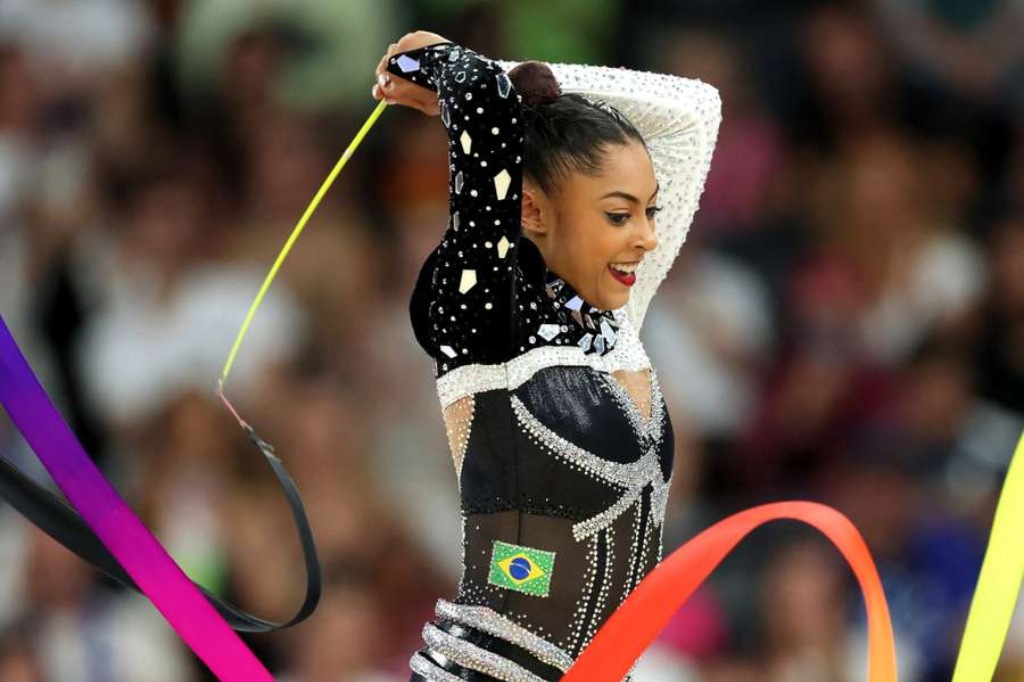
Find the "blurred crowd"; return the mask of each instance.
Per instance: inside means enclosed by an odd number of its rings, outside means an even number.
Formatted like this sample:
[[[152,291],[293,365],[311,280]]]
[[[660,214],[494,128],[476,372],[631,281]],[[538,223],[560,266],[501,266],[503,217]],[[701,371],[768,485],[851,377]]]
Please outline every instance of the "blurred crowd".
[[[643,331],[677,429],[677,461],[665,535],[666,553],[729,513],[763,502],[799,498],[835,505],[858,525],[875,556],[892,610],[904,681],[949,680],[1005,469],[1024,422],[1024,5],[1020,0],[662,0],[492,3],[475,0],[0,0],[0,312],[90,454],[192,578],[264,618],[287,618],[304,589],[300,550],[283,497],[262,458],[215,396],[216,377],[263,275],[327,172],[370,111],[374,67],[389,43],[416,27],[435,31],[493,58],[607,64],[701,78],[722,91],[724,121],[700,210],[678,262],[658,294]],[[387,110],[304,232],[254,323],[226,392],[284,459],[306,502],[324,567],[325,597],[311,620],[285,633],[245,638],[279,680],[293,682],[408,680],[406,664],[437,598],[454,594],[461,556],[457,487],[428,359],[413,340],[406,306],[419,265],[441,237],[447,217],[446,139],[440,121],[409,110]],[[865,679],[866,630],[860,593],[836,550],[808,529],[777,523],[745,542],[678,615],[638,668],[635,682],[827,682]],[[0,509],[0,678],[5,682],[188,682],[212,679],[146,601],[98,575],[3,505]],[[48,476],[1,413],[0,453],[43,483]],[[1024,615],[1019,608],[997,680],[1024,681]]]

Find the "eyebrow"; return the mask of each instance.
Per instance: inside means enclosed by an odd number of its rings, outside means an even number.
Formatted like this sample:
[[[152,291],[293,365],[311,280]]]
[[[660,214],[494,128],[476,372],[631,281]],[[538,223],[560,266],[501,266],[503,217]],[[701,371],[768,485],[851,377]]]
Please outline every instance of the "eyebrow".
[[[616,197],[622,198],[634,204],[640,204],[640,200],[636,197],[628,193],[621,191],[613,191],[602,196],[601,199]],[[658,183],[654,192],[651,197],[652,199],[657,195],[660,190],[660,183]]]

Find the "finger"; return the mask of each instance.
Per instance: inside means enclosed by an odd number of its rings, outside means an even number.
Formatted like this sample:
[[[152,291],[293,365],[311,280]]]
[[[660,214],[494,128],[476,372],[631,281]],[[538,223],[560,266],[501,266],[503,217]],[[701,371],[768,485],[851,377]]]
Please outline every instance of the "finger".
[[[389,104],[397,103],[398,101],[390,89],[390,87],[381,87],[378,83],[373,86],[371,90],[374,99],[379,100],[383,99]]]
[[[397,43],[391,43],[389,46],[384,55],[378,64],[376,71],[377,76],[385,72],[388,60],[397,48]]]

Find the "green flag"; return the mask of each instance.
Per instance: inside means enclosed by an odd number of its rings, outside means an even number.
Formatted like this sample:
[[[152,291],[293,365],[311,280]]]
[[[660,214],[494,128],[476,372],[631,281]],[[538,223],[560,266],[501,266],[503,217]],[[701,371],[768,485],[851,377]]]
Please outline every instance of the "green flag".
[[[495,540],[491,559],[489,581],[493,585],[535,596],[546,597],[549,592],[555,557],[555,553],[507,543]]]

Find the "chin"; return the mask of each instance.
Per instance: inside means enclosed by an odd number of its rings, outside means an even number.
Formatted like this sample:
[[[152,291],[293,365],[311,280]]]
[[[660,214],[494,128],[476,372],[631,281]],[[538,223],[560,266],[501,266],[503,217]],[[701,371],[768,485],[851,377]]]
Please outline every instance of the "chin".
[[[619,294],[603,296],[597,304],[597,307],[606,310],[616,310],[626,305],[629,299],[629,291],[624,294]]]

